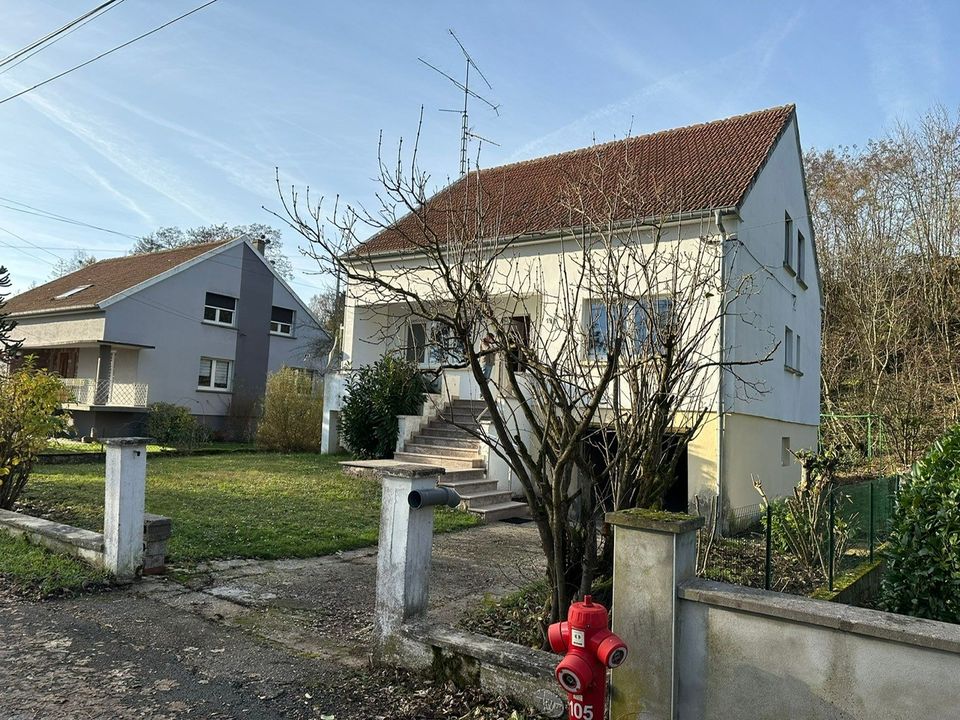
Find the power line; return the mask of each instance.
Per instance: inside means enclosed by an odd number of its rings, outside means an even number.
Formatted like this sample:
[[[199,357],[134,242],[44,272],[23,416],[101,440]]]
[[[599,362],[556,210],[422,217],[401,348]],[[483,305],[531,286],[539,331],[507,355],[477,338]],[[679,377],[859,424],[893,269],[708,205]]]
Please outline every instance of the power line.
[[[24,209],[10,206],[0,202],[0,207],[19,212],[44,218],[93,229],[112,234],[136,240],[140,239],[138,236],[96,225],[73,218],[48,211],[0,196],[0,200],[17,204],[29,209]]]
[[[73,67],[14,94],[0,100],[0,105],[26,94],[96,61],[130,45],[171,25],[217,2],[217,0],[207,0],[209,1],[155,28]]]
[[[50,251],[5,228],[0,225],[0,230],[35,248],[44,252],[60,261],[62,258]],[[33,258],[40,260],[47,262],[41,258]],[[10,243],[4,243],[8,245]]]
[[[99,13],[104,12],[113,5],[123,2],[125,0],[108,0],[77,18],[5,57],[0,60],[0,68],[16,59],[21,58],[19,62],[15,63],[11,68],[55,42],[92,19]]]

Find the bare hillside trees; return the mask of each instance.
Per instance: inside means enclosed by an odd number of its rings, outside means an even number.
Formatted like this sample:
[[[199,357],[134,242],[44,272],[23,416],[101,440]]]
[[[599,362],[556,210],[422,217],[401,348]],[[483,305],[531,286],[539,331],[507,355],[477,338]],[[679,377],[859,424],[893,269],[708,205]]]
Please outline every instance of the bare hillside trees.
[[[960,173],[960,120],[943,109],[934,109],[913,126],[901,125],[884,140],[872,141],[863,148],[809,153],[805,159],[814,225],[816,229],[825,300],[822,373],[824,410],[831,413],[874,413],[884,418],[890,448],[902,462],[910,462],[946,426],[958,420],[960,389]],[[831,421],[826,437],[836,440],[858,433],[845,422]]]

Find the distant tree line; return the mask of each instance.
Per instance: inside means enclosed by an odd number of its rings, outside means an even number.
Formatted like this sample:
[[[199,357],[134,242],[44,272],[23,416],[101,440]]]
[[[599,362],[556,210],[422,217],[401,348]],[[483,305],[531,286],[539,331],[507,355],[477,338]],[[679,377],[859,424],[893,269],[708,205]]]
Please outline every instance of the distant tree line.
[[[867,142],[866,146],[807,152],[805,162],[812,219],[816,232],[824,299],[822,382],[825,439],[849,447],[864,443],[862,422],[832,419],[830,414],[874,414],[883,417],[885,445],[903,463],[914,461],[944,429],[960,420],[960,158],[960,117],[938,106],[912,124],[900,124],[885,137]]]

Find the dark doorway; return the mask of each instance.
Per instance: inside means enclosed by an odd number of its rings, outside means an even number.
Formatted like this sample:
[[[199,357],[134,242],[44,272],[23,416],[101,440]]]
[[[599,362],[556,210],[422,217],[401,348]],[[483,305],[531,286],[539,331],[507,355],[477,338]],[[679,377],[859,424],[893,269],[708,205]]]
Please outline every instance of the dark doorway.
[[[688,512],[688,455],[687,448],[680,449],[681,435],[670,435],[664,443],[672,452],[680,454],[676,461],[672,483],[666,490],[662,500],[663,508],[670,512]]]
[[[508,367],[515,373],[525,372],[526,368],[522,350],[529,349],[530,331],[530,317],[525,315],[511,317],[509,334],[510,342],[506,352]]]

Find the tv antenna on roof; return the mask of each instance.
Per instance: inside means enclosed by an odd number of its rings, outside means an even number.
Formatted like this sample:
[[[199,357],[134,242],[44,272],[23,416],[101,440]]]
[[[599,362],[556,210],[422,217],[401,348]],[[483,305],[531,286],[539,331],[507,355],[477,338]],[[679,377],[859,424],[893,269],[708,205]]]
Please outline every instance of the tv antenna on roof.
[[[499,116],[499,106],[481,95],[470,89],[470,72],[472,67],[486,85],[488,89],[492,90],[492,86],[467,51],[453,30],[449,28],[448,33],[454,38],[462,52],[465,60],[465,70],[464,81],[461,82],[422,58],[418,58],[419,61],[446,78],[458,88],[463,91],[463,110],[445,109],[440,110],[444,112],[460,113],[461,117],[460,176],[466,175],[468,166],[468,141],[473,138],[499,146],[497,143],[474,133],[468,124],[468,104],[471,97],[475,98],[488,106]]]

